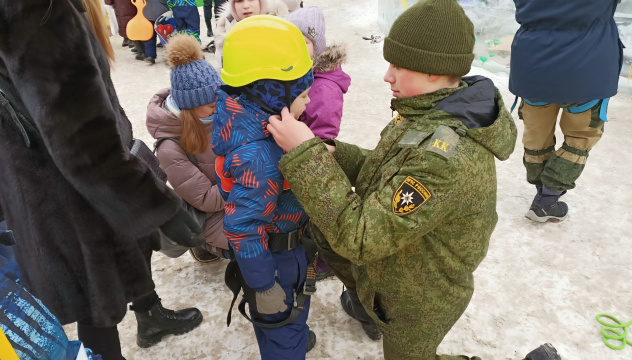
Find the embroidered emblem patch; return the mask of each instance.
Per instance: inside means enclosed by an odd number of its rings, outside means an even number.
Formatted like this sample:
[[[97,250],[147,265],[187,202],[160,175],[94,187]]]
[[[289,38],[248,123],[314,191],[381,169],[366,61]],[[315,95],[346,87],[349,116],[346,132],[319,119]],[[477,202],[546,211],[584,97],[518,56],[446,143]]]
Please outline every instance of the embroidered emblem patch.
[[[398,114],[393,121],[394,123],[394,125],[396,125],[404,119],[404,117],[399,114]]]
[[[392,200],[392,210],[395,215],[401,216],[410,214],[418,210],[425,205],[432,196],[432,195],[428,188],[415,178],[408,176],[394,192]]]
[[[313,39],[317,34],[315,28],[308,27],[308,33]]]

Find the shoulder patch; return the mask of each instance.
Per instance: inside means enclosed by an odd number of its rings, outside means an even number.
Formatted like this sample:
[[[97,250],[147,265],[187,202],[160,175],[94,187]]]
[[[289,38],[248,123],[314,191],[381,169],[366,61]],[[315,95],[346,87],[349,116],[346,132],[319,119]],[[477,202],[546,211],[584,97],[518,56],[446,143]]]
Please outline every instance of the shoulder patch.
[[[424,132],[412,129],[408,129],[404,134],[398,144],[401,148],[412,148],[417,147],[430,135],[428,132]]]
[[[394,192],[392,200],[392,208],[393,214],[400,216],[407,215],[415,212],[425,205],[432,196],[430,190],[418,180],[410,176],[408,176],[399,186]]]
[[[440,125],[435,132],[430,142],[426,148],[427,151],[436,153],[446,159],[450,158],[457,146],[460,137],[453,129],[449,127],[444,125]]]

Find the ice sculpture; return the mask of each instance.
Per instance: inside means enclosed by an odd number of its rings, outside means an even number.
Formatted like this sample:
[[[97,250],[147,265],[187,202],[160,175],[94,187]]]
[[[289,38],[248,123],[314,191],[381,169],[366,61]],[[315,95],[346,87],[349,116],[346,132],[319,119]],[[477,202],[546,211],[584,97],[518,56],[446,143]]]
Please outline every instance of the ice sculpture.
[[[458,0],[474,24],[476,39],[474,65],[482,67],[494,72],[508,72],[511,52],[511,44],[514,35],[519,26],[515,20],[515,6],[513,0]],[[620,85],[632,92],[632,1],[624,1],[618,5],[615,20],[619,28],[621,41],[629,47],[624,50],[624,63],[622,68]],[[419,0],[378,0],[378,23],[386,35],[390,27],[399,14]]]

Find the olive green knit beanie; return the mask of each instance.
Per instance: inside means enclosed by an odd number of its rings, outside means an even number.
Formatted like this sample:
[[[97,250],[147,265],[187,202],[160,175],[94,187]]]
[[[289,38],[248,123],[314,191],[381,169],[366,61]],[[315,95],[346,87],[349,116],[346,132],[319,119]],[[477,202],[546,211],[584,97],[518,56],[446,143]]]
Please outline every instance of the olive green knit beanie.
[[[463,76],[469,72],[474,57],[473,50],[475,41],[474,30],[472,23],[456,0],[419,0],[419,2],[410,7],[397,18],[384,42],[383,54],[386,61],[400,67],[414,71],[434,75]]]

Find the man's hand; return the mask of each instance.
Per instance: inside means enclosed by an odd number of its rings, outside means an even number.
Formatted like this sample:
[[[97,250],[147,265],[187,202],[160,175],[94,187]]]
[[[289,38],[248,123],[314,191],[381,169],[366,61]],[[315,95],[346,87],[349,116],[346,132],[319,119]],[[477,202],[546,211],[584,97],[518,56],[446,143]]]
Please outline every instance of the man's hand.
[[[276,115],[269,118],[269,123],[267,128],[273,136],[278,145],[285,151],[288,152],[305,142],[315,137],[313,133],[306,124],[295,119],[286,106],[282,111],[280,116]]]

